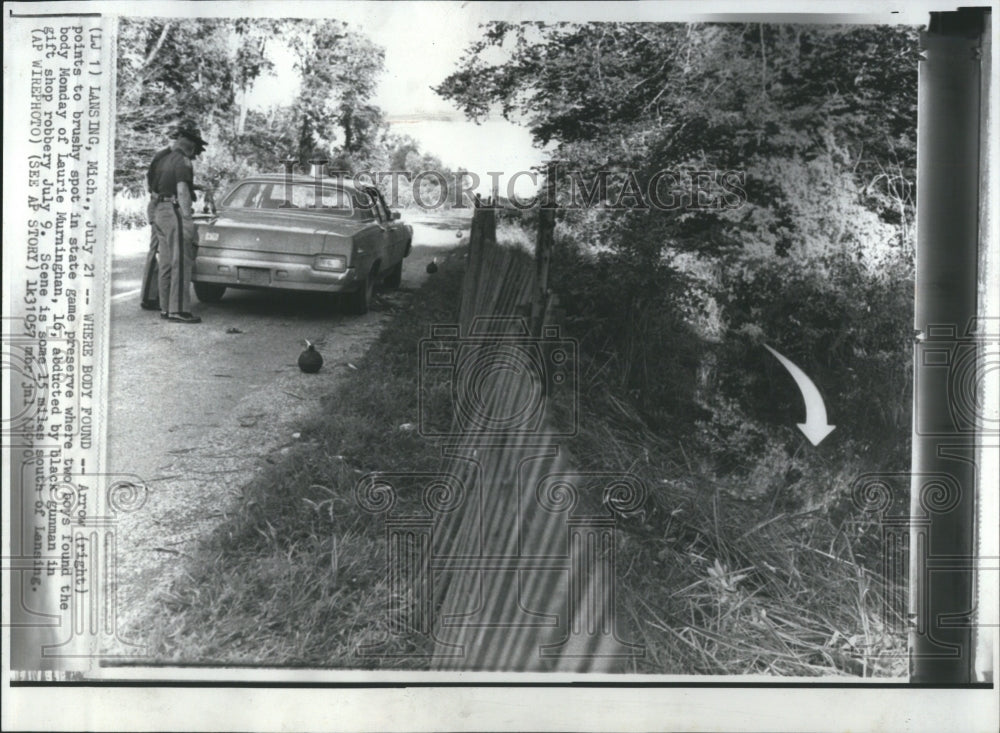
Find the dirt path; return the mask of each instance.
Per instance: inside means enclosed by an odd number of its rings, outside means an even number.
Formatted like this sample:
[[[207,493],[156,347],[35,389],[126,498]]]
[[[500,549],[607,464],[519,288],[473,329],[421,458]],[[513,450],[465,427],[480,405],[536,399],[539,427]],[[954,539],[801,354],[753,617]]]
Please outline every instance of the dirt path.
[[[117,542],[118,628],[121,639],[140,642],[152,599],[166,592],[200,538],[224,519],[244,485],[279,453],[299,441],[299,432],[324,396],[334,390],[339,379],[360,359],[395,310],[407,307],[416,289],[427,278],[426,265],[442,248],[456,246],[462,220],[415,222],[414,250],[405,262],[401,290],[377,295],[372,311],[364,317],[346,315],[331,305],[328,298],[260,292],[229,292],[219,304],[192,307],[205,321],[195,326],[163,322],[156,313],[139,310],[137,292],[145,250],[145,232],[125,232],[115,243],[109,388],[108,473],[134,475],[148,487],[148,498],[141,510],[121,516]],[[316,375],[305,375],[295,365],[307,337],[324,356],[324,368]],[[141,653],[126,644],[117,653]]]

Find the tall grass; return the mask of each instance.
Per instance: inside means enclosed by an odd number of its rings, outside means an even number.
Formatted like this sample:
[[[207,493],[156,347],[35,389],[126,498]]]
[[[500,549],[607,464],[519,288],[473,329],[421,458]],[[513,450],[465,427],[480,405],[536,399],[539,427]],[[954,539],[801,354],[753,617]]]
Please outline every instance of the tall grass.
[[[591,384],[578,434],[567,446],[585,469],[628,471],[641,478],[650,492],[641,512],[618,523],[619,621],[647,651],[633,666],[634,671],[723,674],[898,676],[906,673],[906,644],[902,611],[906,590],[897,579],[886,579],[881,572],[877,521],[858,512],[835,520],[825,506],[776,508],[768,495],[754,497],[741,480],[719,478],[695,444],[651,430],[627,398]]]
[[[909,346],[890,335],[910,318],[906,263],[874,281],[846,262],[821,284],[795,273],[781,260],[764,272],[772,291],[757,284],[736,293],[782,349],[797,337],[824,361],[806,366],[838,401],[830,406],[842,429],[816,449],[793,427],[802,405],[793,384],[757,343],[738,332],[731,305],[704,274],[665,260],[642,260],[642,252],[585,252],[571,224],[557,241],[549,284],[566,310],[566,334],[580,339],[582,430],[569,447],[587,468],[627,470],[641,477],[653,491],[641,518],[622,524],[626,619],[651,653],[637,668],[657,672],[676,664],[686,672],[723,673],[905,675],[904,578],[883,578],[879,519],[863,514],[850,495],[853,482],[868,471],[906,471],[908,451]],[[883,403],[903,406],[901,410],[882,410]],[[894,507],[906,504],[905,489]]]
[[[720,477],[697,443],[653,429],[625,391],[608,385],[598,357],[581,355],[581,431],[566,446],[582,469],[632,471],[651,490],[642,510],[617,524],[617,621],[622,637],[645,646],[645,655],[622,669],[644,673],[891,676],[905,674],[905,643],[900,612],[903,589],[879,573],[877,524],[858,515],[836,520],[826,508],[748,494],[737,477]],[[179,662],[357,667],[421,667],[426,661],[393,658],[387,653],[422,650],[420,638],[397,637],[378,657],[357,656],[360,648],[386,638],[388,588],[382,521],[361,511],[351,494],[358,477],[370,471],[433,471],[438,467],[439,450],[402,425],[416,423],[416,345],[429,322],[457,319],[463,255],[451,255],[436,276],[388,326],[366,357],[327,400],[295,451],[275,458],[273,468],[251,483],[167,594],[157,599],[147,642],[160,659]],[[565,405],[555,404],[554,414],[566,414]]]

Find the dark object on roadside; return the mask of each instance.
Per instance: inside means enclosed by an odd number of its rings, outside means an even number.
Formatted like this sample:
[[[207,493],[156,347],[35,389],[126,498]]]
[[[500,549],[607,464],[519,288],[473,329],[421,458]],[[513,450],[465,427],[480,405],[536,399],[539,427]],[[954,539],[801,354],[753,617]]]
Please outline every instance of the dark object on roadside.
[[[244,333],[243,331],[235,327],[231,327],[227,328],[225,333],[228,334],[240,334]]]
[[[180,313],[170,314],[167,317],[167,321],[192,324],[200,323],[202,319],[199,317],[194,315],[189,312],[178,312]]]
[[[314,345],[309,341],[305,339],[306,348],[300,355],[298,359],[298,365],[301,370],[306,373],[315,373],[319,371],[323,363],[323,358],[315,349]]]
[[[463,232],[462,230],[458,230],[456,233],[456,238],[460,238],[459,239],[463,236]]]
[[[160,305],[158,300],[142,300],[140,304],[141,309],[151,311],[156,311],[160,310]]]
[[[432,258],[432,261],[427,265],[426,269],[427,273],[432,274],[436,273],[438,270],[438,266],[436,262],[436,258]]]

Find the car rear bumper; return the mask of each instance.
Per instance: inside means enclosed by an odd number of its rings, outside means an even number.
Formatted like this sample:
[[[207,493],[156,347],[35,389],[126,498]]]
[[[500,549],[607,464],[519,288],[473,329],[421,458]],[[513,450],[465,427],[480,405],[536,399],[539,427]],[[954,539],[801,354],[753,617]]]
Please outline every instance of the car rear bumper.
[[[356,289],[358,282],[355,268],[348,268],[342,272],[318,270],[307,264],[286,262],[276,263],[272,260],[262,260],[213,256],[199,254],[195,259],[192,276],[193,281],[219,284],[235,288],[268,288],[322,292],[344,292]]]

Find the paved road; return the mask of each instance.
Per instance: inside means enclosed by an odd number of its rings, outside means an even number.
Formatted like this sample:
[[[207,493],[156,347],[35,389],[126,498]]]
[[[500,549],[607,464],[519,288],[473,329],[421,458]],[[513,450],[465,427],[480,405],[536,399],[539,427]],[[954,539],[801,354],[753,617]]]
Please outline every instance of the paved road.
[[[414,220],[414,249],[404,263],[402,287],[396,292],[377,294],[371,313],[361,317],[345,314],[327,297],[259,291],[228,291],[220,304],[206,305],[194,301],[192,310],[204,319],[200,325],[170,323],[138,307],[138,294],[148,235],[146,231],[120,232],[113,261],[108,426],[108,473],[138,476],[151,491],[146,505],[121,523],[119,553],[119,621],[129,638],[141,637],[141,619],[154,592],[163,591],[193,542],[224,516],[228,500],[262,468],[267,455],[297,441],[297,429],[319,406],[319,399],[333,390],[339,377],[361,357],[395,309],[404,308],[427,276],[426,263],[443,249],[461,243],[455,232],[468,233],[468,218]],[[315,343],[326,361],[319,375],[304,375],[295,364],[307,338]]]
[[[203,431],[218,427],[244,396],[268,386],[279,375],[299,373],[295,365],[305,339],[312,340],[335,365],[335,353],[361,335],[370,343],[389,309],[426,279],[426,265],[439,249],[458,245],[457,231],[469,232],[465,220],[414,221],[414,250],[405,261],[400,294],[378,293],[371,313],[361,317],[345,314],[330,298],[308,294],[229,290],[219,304],[205,305],[193,298],[192,311],[203,317],[203,324],[189,325],[162,321],[157,314],[138,308],[138,293],[148,236],[145,230],[126,231],[117,243],[113,266],[110,370],[109,463],[111,470],[124,470],[151,477],[163,454],[195,444]]]

